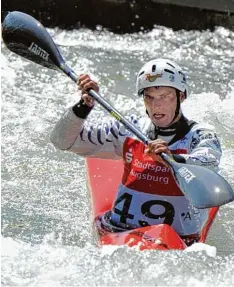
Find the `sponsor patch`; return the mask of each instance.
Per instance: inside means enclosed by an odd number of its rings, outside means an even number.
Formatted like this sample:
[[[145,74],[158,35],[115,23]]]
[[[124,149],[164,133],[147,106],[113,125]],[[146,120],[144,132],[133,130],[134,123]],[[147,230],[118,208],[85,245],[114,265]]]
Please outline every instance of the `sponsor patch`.
[[[193,135],[192,140],[190,146],[191,150],[192,150],[203,140],[212,140],[207,143],[207,147],[208,145],[209,147],[212,142],[216,147],[218,149],[221,151],[221,148],[220,143],[218,139],[216,134],[213,132],[205,130],[197,130]]]
[[[126,161],[127,163],[131,163],[132,161],[133,156],[132,151],[132,149],[129,149],[128,153],[127,151],[125,157],[126,157]]]

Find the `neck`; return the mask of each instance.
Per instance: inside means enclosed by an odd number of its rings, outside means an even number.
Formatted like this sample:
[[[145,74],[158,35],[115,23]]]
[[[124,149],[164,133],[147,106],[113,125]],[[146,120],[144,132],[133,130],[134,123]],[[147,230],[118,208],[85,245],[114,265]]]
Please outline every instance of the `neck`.
[[[163,130],[169,129],[175,125],[181,118],[183,116],[181,110],[179,113],[174,119],[170,124],[169,122],[169,125],[165,127],[157,127],[158,129]]]

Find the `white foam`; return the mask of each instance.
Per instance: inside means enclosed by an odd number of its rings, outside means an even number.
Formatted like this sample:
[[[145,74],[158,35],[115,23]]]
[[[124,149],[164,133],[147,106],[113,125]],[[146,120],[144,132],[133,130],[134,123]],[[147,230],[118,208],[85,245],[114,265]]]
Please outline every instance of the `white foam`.
[[[90,205],[84,182],[84,159],[72,154],[56,151],[49,142],[49,134],[62,113],[77,100],[76,87],[66,76],[36,65],[7,51],[3,47],[2,82],[3,113],[2,128],[3,133],[2,174],[3,183],[2,200],[3,234],[9,237],[2,237],[2,283],[7,286],[95,286],[126,285],[130,286],[149,285],[192,285],[196,286],[233,285],[233,274],[234,258],[232,254],[233,238],[233,204],[221,207],[220,224],[225,232],[220,234],[219,227],[213,226],[212,240],[223,257],[215,256],[214,247],[200,245],[191,247],[188,252],[178,251],[149,251],[141,252],[136,248],[115,247],[110,246],[101,250],[86,242],[91,242],[90,229]],[[224,149],[224,169],[233,181],[233,140],[227,141],[233,137],[233,85],[233,32],[219,28],[214,31],[176,31],[163,27],[157,27],[148,33],[118,35],[100,30],[94,32],[87,29],[74,30],[69,32],[56,29],[49,29],[62,51],[68,63],[77,73],[88,72],[99,79],[104,96],[123,114],[135,113],[146,114],[142,99],[135,95],[135,82],[136,74],[144,62],[157,57],[165,57],[177,60],[187,71],[193,92],[182,106],[189,118],[214,124],[220,135]],[[93,123],[107,114],[98,104],[90,119]],[[219,97],[218,90],[227,91],[231,91],[223,100]],[[50,234],[41,238],[52,230],[60,235]],[[23,220],[23,224],[19,227],[19,220]],[[212,86],[213,82],[219,90]]]
[[[207,255],[211,257],[215,257],[217,252],[217,250],[215,246],[213,246],[203,243],[195,243],[185,249],[184,251],[187,252],[196,252],[205,251]]]

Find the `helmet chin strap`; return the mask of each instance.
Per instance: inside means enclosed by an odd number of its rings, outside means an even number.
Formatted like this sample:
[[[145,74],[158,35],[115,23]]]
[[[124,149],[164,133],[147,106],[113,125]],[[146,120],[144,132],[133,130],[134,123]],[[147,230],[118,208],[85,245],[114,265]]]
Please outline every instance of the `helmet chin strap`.
[[[165,128],[168,128],[172,123],[173,125],[173,122],[177,119],[179,119],[180,113],[180,91],[176,89],[177,104],[175,112],[175,114],[172,120]]]

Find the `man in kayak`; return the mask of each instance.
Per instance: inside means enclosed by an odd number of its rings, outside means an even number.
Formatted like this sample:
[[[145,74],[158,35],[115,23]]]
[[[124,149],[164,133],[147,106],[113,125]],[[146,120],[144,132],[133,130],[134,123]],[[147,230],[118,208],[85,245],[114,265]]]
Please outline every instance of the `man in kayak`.
[[[67,110],[55,127],[51,135],[51,141],[59,149],[72,152],[85,157],[108,158],[114,159],[122,157],[124,164],[124,171],[122,180],[117,191],[116,198],[112,209],[96,219],[96,223],[99,227],[99,233],[107,231],[117,232],[149,225],[155,225],[163,223],[170,225],[185,241],[188,245],[199,240],[203,229],[207,225],[209,209],[197,209],[190,204],[177,185],[168,166],[162,160],[160,156],[162,152],[169,154],[178,162],[199,165],[212,169],[217,170],[222,152],[220,144],[215,132],[211,126],[197,123],[186,118],[182,113],[181,104],[188,96],[188,87],[186,77],[181,68],[171,60],[163,59],[155,59],[145,64],[138,73],[136,86],[138,96],[143,98],[147,116],[131,116],[129,120],[149,138],[150,142],[147,147],[115,119],[97,120],[95,126],[89,122],[88,117],[95,104],[94,100],[88,95],[87,90],[92,89],[99,92],[99,85],[91,79],[89,75],[84,74],[79,77],[78,86],[81,92],[81,98],[77,104]]]

